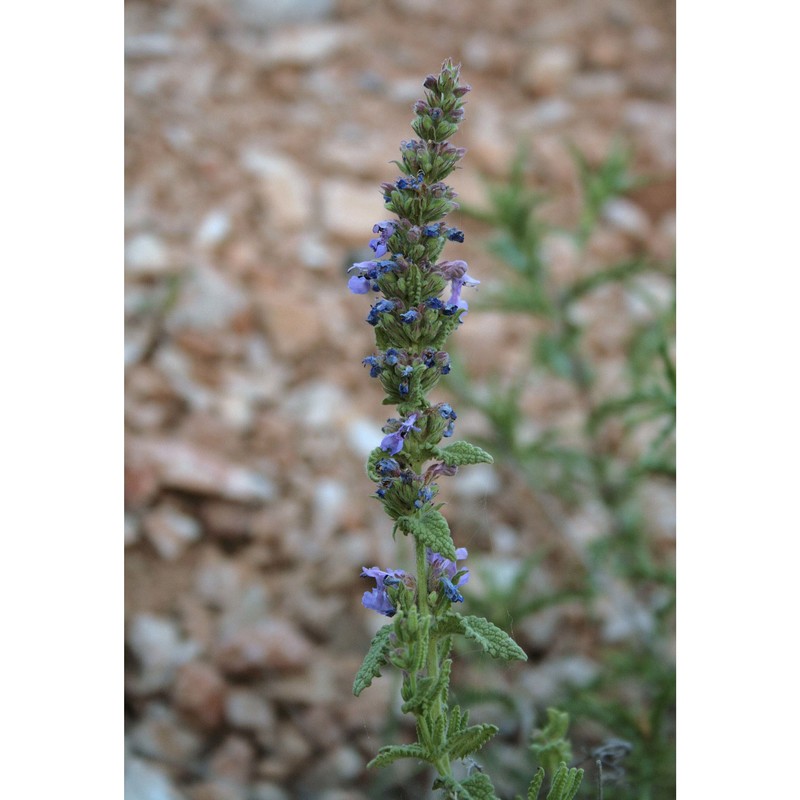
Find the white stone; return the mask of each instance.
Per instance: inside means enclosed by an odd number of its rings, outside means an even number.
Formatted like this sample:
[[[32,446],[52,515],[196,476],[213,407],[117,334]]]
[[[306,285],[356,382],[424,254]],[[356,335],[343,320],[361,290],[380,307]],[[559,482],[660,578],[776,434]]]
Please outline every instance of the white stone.
[[[215,209],[208,213],[201,222],[196,235],[197,244],[201,246],[213,246],[222,242],[228,235],[231,229],[231,222],[230,217],[226,211],[222,209]]]
[[[597,71],[576,75],[570,83],[571,94],[576,98],[586,100],[621,96],[625,91],[625,81],[620,73],[607,71]]]
[[[271,223],[280,231],[286,232],[302,229],[310,226],[312,209],[312,195],[310,183],[299,166],[291,158],[264,152],[256,148],[245,150],[241,160],[243,168],[260,179],[259,191],[267,208]]]
[[[524,64],[522,69],[521,82],[524,87],[537,94],[553,94],[565,87],[576,71],[579,61],[578,54],[572,47],[558,44],[535,49]]]
[[[156,767],[141,759],[128,756],[125,760],[124,779],[124,795],[127,800],[185,800],[185,796],[175,789],[166,775]]]
[[[289,794],[278,785],[271,782],[257,782],[252,787],[250,796],[251,800],[290,800]]]
[[[188,355],[173,345],[167,344],[158,348],[153,359],[155,364],[167,379],[171,387],[179,397],[186,401],[192,410],[199,411],[207,410],[212,407],[214,392],[194,381],[192,363]]]
[[[630,587],[618,578],[608,575],[597,575],[598,584],[601,588],[595,608],[603,621],[603,637],[605,641],[612,643],[625,641],[646,639],[652,636],[655,623],[652,613],[636,596]]]
[[[308,67],[326,60],[345,47],[353,39],[352,34],[346,26],[326,25],[313,27],[306,26],[278,31],[270,38],[261,52],[259,59],[260,64],[265,67],[289,66]]]
[[[284,404],[285,413],[297,420],[302,421],[307,428],[318,431],[329,430],[335,418],[335,412],[346,407],[348,401],[342,388],[335,384],[317,381],[301,386],[294,390],[285,397]]]
[[[166,326],[169,331],[174,332],[187,328],[204,331],[225,328],[235,316],[248,307],[249,301],[247,295],[234,283],[219,271],[208,266],[201,265],[194,268],[181,288],[176,305],[167,318]]]
[[[226,609],[232,606],[241,598],[243,591],[245,576],[242,568],[238,563],[219,554],[215,551],[206,551],[200,565],[194,571],[194,591],[206,604],[219,609]]]
[[[346,508],[349,494],[346,488],[341,482],[330,479],[322,479],[315,486],[313,501],[312,529],[317,539],[327,539],[333,532],[340,521],[342,511]]]
[[[129,35],[125,37],[124,49],[126,58],[148,58],[172,56],[176,51],[176,40],[167,33],[156,32],[133,35]]]
[[[675,163],[676,112],[673,104],[644,100],[631,100],[626,103],[624,111],[624,119],[627,125],[631,126],[635,131],[641,133],[649,148],[661,167],[665,169],[674,169]]]
[[[567,537],[583,557],[588,557],[588,546],[608,533],[610,523],[607,510],[598,503],[584,505],[583,509],[565,518],[563,528]]]
[[[618,197],[607,201],[603,207],[602,212],[603,219],[619,230],[637,240],[645,240],[649,234],[651,229],[651,223],[646,213],[632,201],[626,198]]]
[[[265,698],[256,691],[248,689],[231,689],[227,694],[225,710],[227,721],[236,728],[249,730],[269,729],[275,725],[275,715]]]
[[[332,180],[323,184],[321,192],[322,219],[325,230],[331,236],[352,244],[361,242],[365,247],[372,236],[372,226],[385,216],[382,199],[378,188],[372,184],[340,180]]]
[[[160,703],[149,703],[143,716],[131,731],[128,740],[129,747],[139,755],[171,762],[183,762],[196,756],[202,745],[200,737],[180,723],[172,709]]]
[[[130,546],[138,542],[140,538],[140,525],[137,517],[132,514],[125,513],[124,522],[124,542],[126,547]]]
[[[377,423],[370,419],[361,417],[352,420],[348,423],[347,430],[347,442],[351,450],[357,455],[362,458],[367,458],[372,451],[379,445],[384,434],[381,431],[381,423]]]
[[[330,250],[323,242],[317,239],[309,237],[303,237],[300,242],[298,248],[298,254],[304,266],[312,270],[322,270],[332,266],[332,260]]]
[[[234,0],[233,6],[240,19],[250,27],[260,30],[265,30],[277,25],[282,25],[288,23],[320,19],[329,15],[333,7],[333,0]]]
[[[128,269],[131,273],[144,276],[154,274],[159,274],[170,270],[171,266],[167,247],[159,237],[151,233],[141,233],[130,239],[125,246],[125,256]]]
[[[500,480],[494,467],[489,464],[479,463],[481,464],[470,465],[459,471],[453,479],[453,492],[462,497],[480,497],[494,494],[500,489]]]
[[[201,448],[176,439],[140,440],[131,444],[131,459],[156,468],[159,481],[164,485],[190,492],[224,497],[231,500],[245,502],[268,502],[275,498],[277,490],[273,482],[259,472],[225,460]]]
[[[530,110],[520,115],[514,122],[514,129],[519,135],[533,128],[550,128],[568,122],[575,116],[576,110],[573,104],[559,96],[553,96],[538,101],[530,106]]]
[[[187,548],[191,543],[198,540],[201,534],[201,529],[197,520],[166,504],[162,504],[153,511],[147,514],[144,521],[144,528],[148,539],[162,558],[169,561],[176,560]]]
[[[132,651],[139,661],[142,668],[142,674],[137,684],[139,691],[155,691],[167,688],[171,684],[176,668],[197,655],[199,648],[195,642],[181,640],[177,623],[172,620],[151,614],[141,613],[132,618],[128,633],[127,640]]]

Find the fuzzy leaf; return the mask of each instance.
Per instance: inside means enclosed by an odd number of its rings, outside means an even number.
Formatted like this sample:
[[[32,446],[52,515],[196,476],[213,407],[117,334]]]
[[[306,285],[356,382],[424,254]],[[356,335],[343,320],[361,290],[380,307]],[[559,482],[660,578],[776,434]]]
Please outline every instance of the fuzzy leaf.
[[[367,765],[368,768],[386,766],[402,758],[413,758],[423,760],[428,760],[428,755],[425,749],[418,743],[406,745],[391,745],[382,747],[376,756]]]
[[[554,776],[551,787],[546,800],[566,800],[566,791],[568,783],[572,776],[568,770],[565,763],[562,761]]]
[[[527,800],[538,800],[540,790],[544,780],[545,772],[543,768],[539,767],[528,788],[527,795]]]
[[[579,789],[584,775],[584,770],[582,769],[571,768],[569,771],[568,778],[563,794],[563,800],[573,800]]]
[[[468,777],[460,783],[460,790],[458,794],[459,800],[498,800],[491,782],[488,776],[483,773],[477,772]]]
[[[475,752],[479,749],[494,736],[496,735],[499,729],[494,725],[486,723],[472,726],[450,737],[448,744],[448,753],[453,760],[461,759]]]
[[[479,447],[464,441],[458,441],[444,448],[438,448],[437,455],[447,466],[457,466],[481,463],[493,463],[493,457],[488,453]]]
[[[550,790],[547,795],[546,800],[562,800],[562,794],[566,784],[567,778],[567,774],[566,765],[562,762],[554,776]]]
[[[380,668],[387,664],[387,653],[391,646],[390,638],[394,627],[391,623],[382,627],[374,636],[369,649],[357,674],[353,686],[353,692],[356,697],[366,688],[371,685],[373,678],[381,676]]]
[[[487,653],[493,657],[508,660],[527,660],[527,655],[511,637],[501,629],[482,617],[470,616],[460,617],[461,625],[461,631],[466,637],[479,643]]]
[[[415,538],[435,552],[452,561],[456,560],[455,548],[446,519],[439,511],[429,510],[422,514],[402,517],[402,521],[407,529]]]

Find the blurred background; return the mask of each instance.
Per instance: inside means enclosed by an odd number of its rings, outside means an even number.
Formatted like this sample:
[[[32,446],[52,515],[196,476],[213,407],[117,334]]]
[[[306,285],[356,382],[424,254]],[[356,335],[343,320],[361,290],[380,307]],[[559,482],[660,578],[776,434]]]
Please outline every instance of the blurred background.
[[[351,684],[372,635],[386,620],[362,607],[361,566],[404,567],[413,557],[407,541],[394,542],[363,465],[391,411],[360,361],[374,350],[367,300],[346,290],[346,268],[368,256],[372,225],[385,217],[378,184],[396,178],[399,142],[413,137],[409,123],[425,77],[452,56],[472,89],[456,144],[469,151],[450,180],[463,207],[447,220],[465,231],[465,243],[448,243],[445,258],[464,258],[482,286],[468,295],[470,314],[449,342],[455,368],[433,393],[458,411],[455,435],[489,449],[496,464],[467,467],[441,487],[455,544],[468,548],[471,576],[463,612],[485,615],[514,636],[530,657],[526,664],[502,665],[463,646],[454,668],[453,698],[502,730],[480,757],[504,798],[523,791],[538,761],[528,745],[551,705],[569,712],[572,762],[587,769],[582,797],[623,798],[674,798],[674,646],[675,428],[674,291],[675,200],[674,3],[654,0],[471,0],[431,3],[415,0],[129,0],[126,4],[126,516],[126,796],[131,800],[351,800],[429,797],[430,776],[407,762],[367,775],[364,766],[381,745],[401,741],[410,733],[391,670],[356,699]]]

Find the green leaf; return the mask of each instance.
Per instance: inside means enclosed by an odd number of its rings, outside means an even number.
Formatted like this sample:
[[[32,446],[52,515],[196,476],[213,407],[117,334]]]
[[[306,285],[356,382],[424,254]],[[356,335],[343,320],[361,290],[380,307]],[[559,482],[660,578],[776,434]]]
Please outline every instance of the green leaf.
[[[452,760],[460,759],[477,751],[497,733],[499,729],[495,725],[483,723],[469,727],[459,733],[451,736],[448,742],[448,752]]]
[[[455,547],[452,539],[447,521],[439,511],[429,510],[420,515],[404,516],[401,521],[414,537],[433,551],[452,561],[456,561]]]
[[[541,767],[539,767],[528,788],[527,795],[527,800],[538,800],[539,792],[543,783],[545,775],[545,770]]]
[[[563,795],[563,800],[573,800],[579,790],[584,774],[584,769],[571,768],[569,771],[567,783]]]
[[[548,773],[557,773],[560,764],[568,762],[572,759],[572,751],[570,743],[566,738],[569,725],[569,714],[553,708],[547,708],[547,723],[539,730],[533,732],[530,749],[539,763]]]
[[[520,646],[505,632],[484,618],[475,616],[460,617],[461,623],[461,631],[467,638],[478,642],[488,654],[495,658],[526,661],[527,656]]]
[[[426,750],[418,743],[404,745],[395,745],[385,746],[381,748],[375,758],[370,761],[367,766],[369,768],[386,766],[402,758],[411,758],[428,761],[429,759]]]
[[[458,794],[459,800],[498,800],[491,781],[487,775],[483,773],[477,772],[461,781]]]
[[[393,632],[394,625],[390,623],[382,627],[374,636],[369,649],[357,674],[353,686],[353,692],[356,697],[366,688],[371,685],[373,678],[381,676],[380,668],[387,664],[387,653],[391,646],[390,637]]]
[[[493,463],[493,459],[491,455],[479,447],[464,441],[460,441],[452,444],[445,448],[437,449],[437,455],[446,464],[450,466],[458,466],[470,464],[485,463]]]
[[[564,788],[566,787],[567,779],[567,773],[566,766],[562,761],[553,779],[550,791],[548,792],[546,800],[562,800]]]

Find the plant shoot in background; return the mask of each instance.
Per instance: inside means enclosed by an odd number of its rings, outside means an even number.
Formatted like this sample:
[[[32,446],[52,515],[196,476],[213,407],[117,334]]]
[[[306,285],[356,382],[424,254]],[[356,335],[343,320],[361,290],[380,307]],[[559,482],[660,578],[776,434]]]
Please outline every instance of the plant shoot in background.
[[[597,620],[596,605],[607,597],[609,586],[621,587],[642,608],[643,629],[623,646],[606,646],[597,680],[557,700],[573,716],[602,723],[616,744],[586,758],[591,763],[604,765],[607,780],[621,773],[618,760],[630,750],[626,763],[628,787],[618,786],[614,798],[665,800],[674,795],[674,737],[675,667],[669,644],[673,640],[674,576],[670,557],[647,531],[646,492],[655,485],[674,486],[675,370],[673,357],[675,314],[672,266],[655,262],[642,251],[613,263],[598,264],[589,252],[592,237],[601,225],[608,204],[641,184],[631,173],[629,153],[618,145],[598,166],[592,166],[576,148],[572,148],[583,204],[574,228],[559,228],[545,221],[542,209],[548,198],[527,186],[524,155],[515,160],[508,181],[490,188],[488,209],[464,209],[492,228],[491,250],[506,268],[506,277],[482,295],[481,308],[535,317],[539,322],[537,334],[530,343],[531,367],[508,380],[495,375],[488,385],[473,385],[455,359],[450,389],[465,403],[479,409],[490,423],[491,433],[477,442],[502,457],[503,466],[526,481],[562,541],[566,541],[562,519],[584,503],[603,510],[604,530],[575,561],[573,573],[582,575],[580,594],[572,587],[520,602],[527,576],[521,571],[510,595],[484,599],[478,610],[495,621],[513,605],[518,620],[542,608],[582,595],[590,619]],[[603,365],[587,343],[587,328],[581,307],[603,290],[622,291],[640,311],[623,342],[624,371],[614,383],[598,380]],[[531,386],[554,378],[571,387],[583,424],[577,432],[551,423],[532,434],[522,398]],[[571,243],[579,270],[567,280],[555,276],[545,243],[557,236]]]

